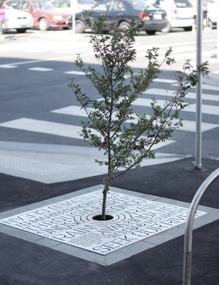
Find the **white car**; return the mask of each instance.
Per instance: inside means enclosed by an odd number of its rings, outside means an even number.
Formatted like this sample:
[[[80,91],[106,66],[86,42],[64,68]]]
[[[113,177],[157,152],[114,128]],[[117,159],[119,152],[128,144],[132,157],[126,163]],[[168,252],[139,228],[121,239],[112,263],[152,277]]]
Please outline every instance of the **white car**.
[[[153,5],[156,7],[162,8],[166,10],[167,14],[168,26],[161,31],[165,33],[172,31],[172,28],[182,28],[186,31],[192,31],[192,27],[194,24],[194,20],[195,10],[193,6],[189,0],[154,0],[154,2],[152,1]]]
[[[12,7],[8,7],[5,3],[4,5],[5,11],[5,16],[6,20],[3,23],[3,31],[10,29],[16,29],[18,33],[25,33],[27,29],[31,28],[33,25],[33,19],[31,15],[31,14],[21,11],[13,9]]]
[[[207,8],[208,17],[214,26],[217,26],[218,16],[219,18],[218,11],[218,0],[210,0],[208,5]]]

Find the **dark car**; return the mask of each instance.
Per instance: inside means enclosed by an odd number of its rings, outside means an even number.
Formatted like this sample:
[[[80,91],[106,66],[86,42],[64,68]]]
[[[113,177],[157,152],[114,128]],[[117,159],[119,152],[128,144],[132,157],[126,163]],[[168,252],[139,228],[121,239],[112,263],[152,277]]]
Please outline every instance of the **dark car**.
[[[90,10],[89,9],[91,23],[99,18],[100,16],[104,15],[106,19],[105,23],[104,32],[110,31],[111,27],[111,23],[114,22],[121,28],[125,29],[129,27],[129,24],[133,18],[137,20],[141,18],[144,20],[144,25],[140,30],[145,31],[149,35],[155,35],[156,31],[160,31],[168,25],[168,21],[166,19],[166,12],[164,9],[156,8],[152,6],[143,0],[125,0],[119,1],[111,0],[105,0],[100,2],[96,5]],[[85,29],[89,28],[86,24],[84,19],[83,12],[75,13],[75,29],[76,33],[82,33]],[[70,28],[72,25],[72,17],[67,21]],[[144,11],[147,7],[147,13],[144,13]]]
[[[10,7],[27,12],[31,14],[33,18],[33,26],[37,27],[41,30],[46,30],[50,27],[55,27],[68,28],[68,25],[66,23],[67,19],[69,18],[71,14],[66,12],[64,12],[60,9],[54,7],[50,2],[43,0],[6,0],[5,3]]]

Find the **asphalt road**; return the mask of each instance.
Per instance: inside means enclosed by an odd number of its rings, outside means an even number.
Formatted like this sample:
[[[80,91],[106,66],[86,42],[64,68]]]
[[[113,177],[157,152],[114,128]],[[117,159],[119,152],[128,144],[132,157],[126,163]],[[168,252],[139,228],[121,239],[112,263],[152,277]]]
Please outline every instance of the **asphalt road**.
[[[67,86],[69,82],[68,76],[74,76],[83,87],[83,91],[93,98],[98,98],[98,95],[88,80],[78,72],[74,62],[78,53],[80,53],[86,65],[92,64],[100,71],[100,66],[94,57],[92,49],[89,43],[90,33],[73,35],[71,30],[51,30],[44,32],[33,29],[24,34],[18,34],[12,31],[5,34],[5,40],[0,43],[0,82],[1,86],[0,107],[0,131],[1,141],[82,146],[88,146],[77,134],[81,124],[81,120],[85,119],[81,113],[68,114],[68,109],[62,109],[71,106],[78,106],[73,93]],[[158,33],[154,36],[149,36],[142,32],[136,39],[137,59],[133,64],[134,71],[138,72],[139,68],[145,68],[145,51],[151,47],[159,47],[161,59],[168,47],[173,46],[173,56],[176,60],[176,64],[170,67],[164,65],[163,72],[157,81],[152,84],[147,94],[143,95],[144,99],[155,97],[164,101],[166,93],[171,94],[175,88],[174,70],[181,70],[185,59],[189,58],[194,66],[196,57],[196,32],[185,32],[180,29],[168,34]],[[203,80],[203,157],[218,157],[219,149],[218,141],[219,133],[219,99],[217,81],[210,82]],[[159,147],[159,152],[194,156],[195,150],[195,123],[196,119],[195,106],[195,88],[186,100],[193,104],[188,110],[181,113],[185,125],[184,129],[176,130],[171,141]],[[217,30],[213,30],[209,33],[203,33],[203,61],[208,60],[211,72],[217,72],[219,67],[214,58],[216,52]],[[134,112],[150,112],[150,105],[134,106]],[[72,134],[63,133],[63,128],[67,132]]]

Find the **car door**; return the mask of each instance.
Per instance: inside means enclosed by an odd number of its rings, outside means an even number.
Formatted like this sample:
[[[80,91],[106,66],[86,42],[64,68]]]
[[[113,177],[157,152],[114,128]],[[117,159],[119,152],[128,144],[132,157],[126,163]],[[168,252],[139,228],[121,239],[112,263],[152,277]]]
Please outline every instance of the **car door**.
[[[118,1],[112,1],[112,4],[110,8],[111,16],[111,21],[113,21],[117,23],[119,22],[122,17],[123,19],[125,14],[126,16],[127,11],[127,6],[124,2]]]
[[[106,21],[104,23],[105,25],[104,30],[108,31],[110,30],[111,20],[111,15],[110,6],[112,1],[102,1],[96,5],[91,11],[90,19],[92,23],[95,21],[97,21],[100,16],[104,16],[106,17]]]
[[[37,25],[38,17],[36,14],[37,14],[37,12],[35,8],[30,1],[22,1],[20,5],[20,9],[23,11],[30,13],[32,15],[33,19],[34,23],[33,21],[33,26],[36,26]]]

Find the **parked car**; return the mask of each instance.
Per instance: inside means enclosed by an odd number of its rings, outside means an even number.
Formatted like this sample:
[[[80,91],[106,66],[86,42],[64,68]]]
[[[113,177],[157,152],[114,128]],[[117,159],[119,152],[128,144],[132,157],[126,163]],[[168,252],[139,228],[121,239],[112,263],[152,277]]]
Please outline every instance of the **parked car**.
[[[76,9],[75,8],[75,13],[78,12],[85,10],[89,10],[90,9],[95,5],[96,5],[96,1],[92,0],[77,0]],[[60,8],[69,13],[72,14],[71,1],[72,0],[52,0],[51,3],[52,4],[57,8]]]
[[[13,8],[17,10],[21,10],[25,12],[27,12],[31,14],[33,18],[33,27],[37,27],[41,30],[45,31],[46,30],[50,27],[57,27],[68,28],[68,25],[66,23],[67,20],[70,16],[70,14],[65,12],[60,9],[55,8],[50,2],[43,0],[6,0],[5,2],[8,6]]]
[[[194,20],[195,10],[193,6],[189,0],[156,0],[152,3],[157,7],[162,8],[166,10],[167,12],[167,16],[168,24],[165,28],[160,31],[165,32],[169,32],[174,28],[182,28],[186,31],[192,31],[192,27],[194,24]]]
[[[129,28],[129,24],[133,18],[137,20],[141,18],[144,20],[144,25],[140,30],[145,31],[149,35],[154,35],[158,31],[166,27],[168,23],[166,19],[166,12],[164,9],[156,8],[147,3],[143,0],[123,0],[119,1],[111,0],[104,0],[99,2],[90,10],[89,9],[91,23],[99,18],[103,14],[106,18],[104,32],[110,31],[112,22],[114,22],[119,26],[117,27],[125,29]],[[83,16],[83,12],[75,14],[75,29],[76,33],[81,33],[85,31],[85,29],[90,28],[86,24]],[[68,23],[71,27],[71,19],[69,19]],[[142,12],[147,8],[148,6],[147,13]]]
[[[207,9],[208,17],[210,20],[212,24],[212,25],[216,27],[217,26],[218,16],[219,18],[218,11],[218,0],[209,0],[209,3]]]
[[[33,25],[33,20],[32,16],[28,13],[22,11],[16,10],[12,8],[7,6],[7,4],[3,4],[3,5],[5,9],[5,16],[6,20],[3,23],[3,30],[4,32],[9,29],[16,29],[18,33],[25,33],[27,29],[31,28]]]
[[[207,29],[212,29],[213,27],[217,27],[218,11],[218,0],[208,0],[207,5]],[[195,10],[195,16],[196,18],[197,9],[197,5],[196,0],[190,0]],[[196,20],[195,22],[195,28],[196,26]]]

